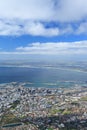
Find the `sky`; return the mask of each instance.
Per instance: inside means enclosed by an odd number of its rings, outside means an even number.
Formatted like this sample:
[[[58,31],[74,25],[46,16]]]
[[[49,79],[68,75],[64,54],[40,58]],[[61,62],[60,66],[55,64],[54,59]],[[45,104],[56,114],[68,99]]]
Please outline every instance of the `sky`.
[[[51,59],[51,57],[55,57],[57,56],[63,59],[70,58],[71,60],[73,56],[73,59],[77,57],[77,59],[84,58],[86,61],[87,57],[87,0],[0,0],[0,59],[6,59],[4,60],[15,59],[30,59],[28,58],[35,59],[35,58],[39,59],[47,57]]]

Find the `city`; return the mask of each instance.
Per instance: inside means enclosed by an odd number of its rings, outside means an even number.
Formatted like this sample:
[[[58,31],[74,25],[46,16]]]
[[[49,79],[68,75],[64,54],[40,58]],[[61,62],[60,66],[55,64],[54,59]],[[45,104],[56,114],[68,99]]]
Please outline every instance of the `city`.
[[[0,129],[3,130],[7,129],[8,130],[24,129],[25,130],[76,130],[78,129],[83,130],[87,129],[87,86],[78,85],[76,84],[71,88],[67,88],[63,87],[57,88],[34,88],[22,87],[27,83],[21,83],[11,82],[13,83],[1,84],[0,87]]]

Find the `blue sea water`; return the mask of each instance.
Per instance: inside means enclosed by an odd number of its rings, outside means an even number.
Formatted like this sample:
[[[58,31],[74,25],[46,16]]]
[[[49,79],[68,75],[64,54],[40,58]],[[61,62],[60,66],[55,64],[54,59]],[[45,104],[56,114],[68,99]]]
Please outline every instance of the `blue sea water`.
[[[76,71],[72,70],[60,69],[53,68],[55,69],[49,68],[34,68],[18,67],[0,67],[0,83],[4,83],[17,82],[29,82],[33,84],[30,84],[30,87],[34,86],[38,87],[42,87],[51,86],[51,87],[59,85],[58,83],[60,82],[64,83],[62,82],[67,81],[83,82],[87,81],[87,73],[83,72]]]

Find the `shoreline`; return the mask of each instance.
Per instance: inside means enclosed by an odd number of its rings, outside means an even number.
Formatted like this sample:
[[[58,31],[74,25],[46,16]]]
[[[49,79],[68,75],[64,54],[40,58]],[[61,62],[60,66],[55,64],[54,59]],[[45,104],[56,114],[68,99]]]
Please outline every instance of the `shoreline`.
[[[47,67],[41,66],[43,67],[35,66],[18,66],[9,65],[5,66],[0,66],[0,67],[5,68],[3,67],[7,68],[11,68],[9,67],[14,68],[28,68],[39,69],[37,68],[44,69],[57,69],[61,70],[74,71],[78,72],[87,73],[87,71],[78,69],[71,68],[67,68],[57,67]]]

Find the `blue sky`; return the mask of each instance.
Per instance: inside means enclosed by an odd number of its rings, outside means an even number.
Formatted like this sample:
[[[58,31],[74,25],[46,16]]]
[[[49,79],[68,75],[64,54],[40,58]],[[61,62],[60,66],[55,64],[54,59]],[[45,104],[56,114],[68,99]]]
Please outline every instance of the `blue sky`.
[[[4,59],[8,60],[11,56],[15,57],[19,57],[20,59],[24,56],[24,57],[28,57],[32,55],[37,55],[38,57],[42,55],[42,57],[49,56],[59,56],[64,57],[62,56],[68,57],[72,56],[83,57],[86,59],[87,55],[87,1],[85,0],[21,0],[0,0],[0,59],[6,58]]]

